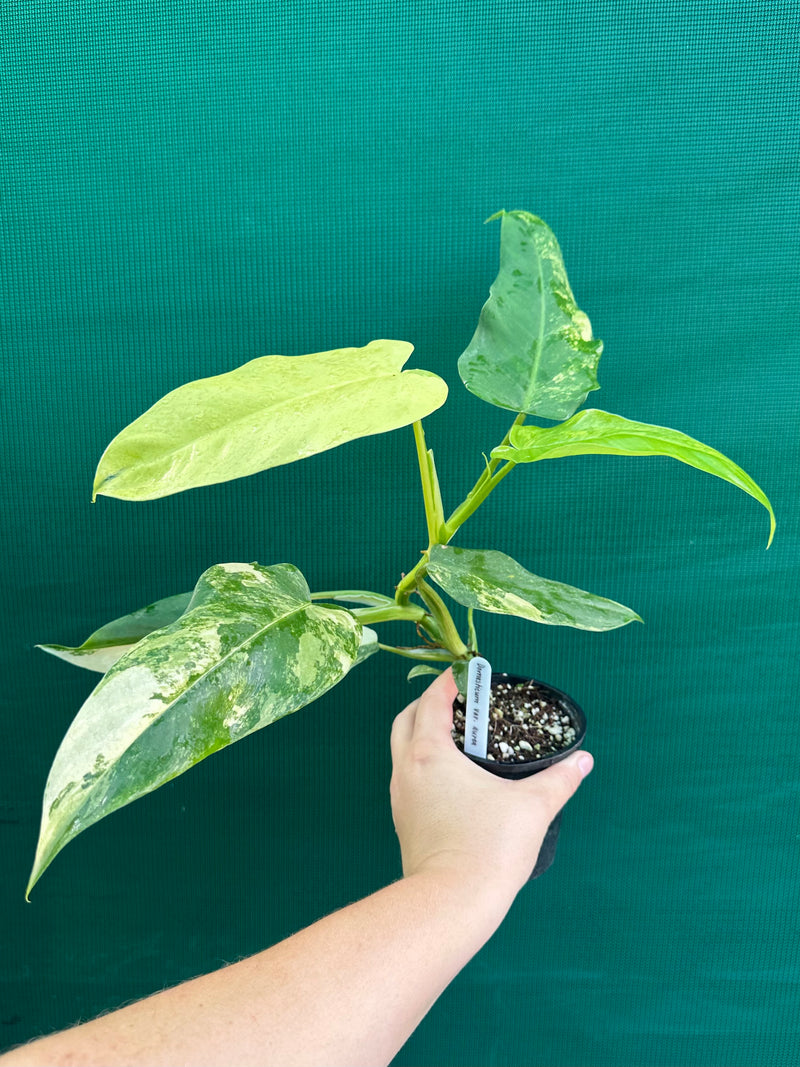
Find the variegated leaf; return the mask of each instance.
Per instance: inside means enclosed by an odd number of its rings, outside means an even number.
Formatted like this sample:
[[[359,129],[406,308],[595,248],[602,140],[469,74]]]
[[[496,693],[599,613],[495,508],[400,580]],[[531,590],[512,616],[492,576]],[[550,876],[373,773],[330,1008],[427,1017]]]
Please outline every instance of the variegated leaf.
[[[500,268],[481,313],[475,334],[458,361],[458,371],[467,389],[482,399],[499,407],[559,421],[568,417],[585,401],[588,392],[598,388],[596,370],[602,351],[602,341],[593,339],[589,317],[578,308],[572,293],[557,240],[547,225],[540,219],[524,211],[499,212],[494,218],[501,217]]]
[[[509,434],[510,445],[497,447],[492,452],[492,457],[517,463],[533,462],[573,455],[604,454],[635,456],[666,456],[721,478],[749,494],[767,509],[770,517],[770,533],[767,548],[771,543],[775,528],[775,516],[768,497],[746,472],[720,452],[678,431],[660,426],[641,423],[599,410],[590,409],[580,412],[560,426],[546,428],[530,425],[514,426]]]
[[[489,612],[511,615],[550,625],[570,626],[585,630],[606,631],[640,619],[636,613],[621,604],[568,585],[540,577],[526,570],[512,558],[498,551],[468,549],[442,545],[431,547],[428,574],[459,604]]]
[[[358,590],[336,590],[336,591],[313,593],[311,599],[351,603],[372,607],[395,607],[396,603],[394,599],[385,595],[370,591]]]
[[[150,500],[196,487],[223,482],[293,462],[353,440],[411,424],[444,404],[448,388],[442,378],[423,370],[401,371],[414,347],[404,341],[376,340],[362,348],[348,348],[292,357],[274,355],[255,359],[228,373],[187,383],[166,395],[112,439],[101,458],[94,480],[93,499],[99,494],[130,500]]]
[[[303,574],[289,563],[262,568],[256,564],[231,563],[213,566],[200,577],[187,609],[175,622],[146,636],[110,668],[84,704],[59,747],[46,785],[40,836],[28,892],[59,851],[79,833],[103,817],[179,775],[207,756],[317,699],[345,676],[358,654],[362,627],[348,610],[313,604]]]
[[[392,650],[397,653],[406,657],[426,661],[451,663],[453,656],[446,648],[431,646],[391,646]]]
[[[175,621],[183,614],[191,599],[192,593],[183,593],[163,599],[106,624],[92,634],[81,646],[73,647],[50,644],[41,644],[34,646],[78,666],[104,673],[123,655],[148,634]]]
[[[378,635],[375,631],[368,627],[362,626],[360,642],[356,658],[354,661],[353,666],[357,665],[365,660],[375,653],[379,651],[378,642]]]

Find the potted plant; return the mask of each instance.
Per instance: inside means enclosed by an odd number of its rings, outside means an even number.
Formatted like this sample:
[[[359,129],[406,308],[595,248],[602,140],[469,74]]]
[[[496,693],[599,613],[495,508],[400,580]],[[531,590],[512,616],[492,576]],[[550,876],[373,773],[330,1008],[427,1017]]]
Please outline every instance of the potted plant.
[[[62,848],[89,825],[181,774],[208,755],[313,702],[369,656],[381,650],[416,661],[408,678],[453,667],[461,695],[465,692],[468,662],[479,653],[474,611],[512,615],[540,623],[604,631],[638,620],[637,613],[618,603],[537,575],[496,548],[456,547],[450,543],[477,508],[517,466],[579,454],[670,456],[736,485],[768,508],[771,542],[775,519],[767,496],[743,470],[719,452],[675,430],[638,423],[601,410],[577,410],[598,386],[596,368],[603,348],[573,296],[556,239],[543,220],[521,210],[501,213],[500,267],[472,339],[457,363],[465,387],[481,400],[516,413],[507,434],[492,450],[467,497],[446,517],[432,450],[427,447],[421,420],[446,402],[447,384],[433,372],[403,369],[413,345],[397,339],[295,357],[274,355],[257,358],[228,373],[191,382],[168,393],[112,439],[99,461],[92,493],[127,500],[148,500],[249,475],[309,456],[361,437],[413,425],[429,544],[390,594],[358,589],[312,590],[293,564],[219,563],[201,574],[193,591],[168,597],[101,627],[78,648],[37,646],[103,676],[76,716],[59,747],[46,784],[39,841],[27,894]],[[528,682],[495,679],[494,723],[503,715],[514,728],[486,766],[498,773],[530,773],[579,745],[585,724],[566,696],[537,682],[531,695],[513,688]],[[419,640],[403,648],[382,643],[374,626],[403,619],[415,627]],[[550,716],[538,742],[525,732],[525,703]],[[440,591],[467,608],[468,634],[460,635]],[[553,424],[525,423],[529,415]],[[503,712],[502,698],[518,705]]]

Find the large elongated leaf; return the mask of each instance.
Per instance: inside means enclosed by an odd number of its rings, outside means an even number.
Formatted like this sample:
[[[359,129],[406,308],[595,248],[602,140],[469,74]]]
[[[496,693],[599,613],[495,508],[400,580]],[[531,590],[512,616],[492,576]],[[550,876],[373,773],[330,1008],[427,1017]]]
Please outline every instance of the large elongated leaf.
[[[191,382],[167,394],[114,438],[101,458],[94,480],[93,500],[99,494],[130,500],[154,499],[195,487],[227,481],[304,458],[364,436],[386,432],[419,420],[444,404],[448,388],[442,378],[423,370],[400,371],[414,348],[404,341],[376,340],[362,348],[347,348],[293,357],[274,355],[257,358],[228,373]]]
[[[542,220],[524,211],[501,212],[500,268],[480,317],[475,334],[458,361],[459,373],[467,389],[480,398],[499,407],[559,421],[570,416],[584,401],[589,391],[599,388],[596,373],[603,342],[592,338],[590,321],[574,300],[556,237]]]
[[[744,470],[718,451],[676,430],[632,421],[603,411],[590,409],[579,413],[561,425],[556,427],[518,426],[512,428],[509,439],[511,445],[494,448],[492,457],[521,463],[584,454],[607,454],[637,456],[667,456],[716,476],[736,486],[756,499],[767,509],[770,517],[769,548],[775,529],[775,518],[771,504],[764,492]]]
[[[343,678],[357,657],[362,627],[347,610],[312,604],[303,574],[289,563],[268,567],[235,563],[213,566],[200,577],[186,612],[171,625],[147,635],[109,669],[78,713],[57,752],[45,790],[40,836],[28,892],[55,856],[72,838],[101,818],[172,779],[207,756],[315,700]]]
[[[106,624],[92,634],[81,646],[71,647],[54,644],[41,644],[34,646],[78,666],[104,673],[123,655],[148,634],[175,621],[183,614],[191,599],[192,593],[183,593],[163,599]]]
[[[640,619],[636,613],[621,604],[568,585],[540,577],[528,571],[506,554],[493,550],[475,550],[435,544],[431,549],[428,573],[454,600],[462,605],[494,613],[513,615],[544,624],[576,627],[584,630],[603,631],[619,627]]]

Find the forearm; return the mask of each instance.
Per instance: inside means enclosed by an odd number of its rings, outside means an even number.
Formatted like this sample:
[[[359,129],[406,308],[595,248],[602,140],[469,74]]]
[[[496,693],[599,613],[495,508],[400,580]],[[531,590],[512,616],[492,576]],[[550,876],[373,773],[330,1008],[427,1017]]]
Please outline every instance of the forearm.
[[[253,1064],[371,1067],[389,1062],[446,986],[496,930],[514,894],[456,882],[451,873],[427,872],[410,876],[334,914],[256,956],[188,982],[79,1027],[14,1051],[1,1062],[11,1064],[146,1065],[150,1067],[179,1063],[240,1065]]]

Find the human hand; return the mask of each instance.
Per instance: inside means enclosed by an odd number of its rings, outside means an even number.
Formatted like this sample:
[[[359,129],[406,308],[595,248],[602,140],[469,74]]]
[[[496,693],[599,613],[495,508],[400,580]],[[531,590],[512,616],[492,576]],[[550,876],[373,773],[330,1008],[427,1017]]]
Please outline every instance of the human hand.
[[[591,769],[594,761],[587,752],[577,752],[527,779],[505,780],[479,767],[458,750],[452,738],[452,704],[458,690],[449,668],[395,718],[391,738],[393,769],[390,789],[393,816],[406,876],[428,870],[455,874],[459,879],[474,885],[490,885],[514,895],[529,878],[549,825]]]

